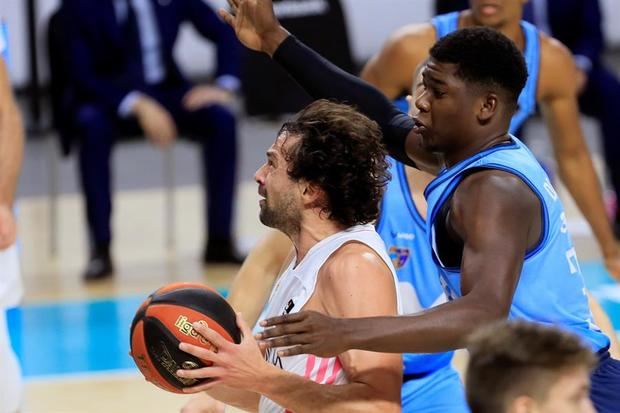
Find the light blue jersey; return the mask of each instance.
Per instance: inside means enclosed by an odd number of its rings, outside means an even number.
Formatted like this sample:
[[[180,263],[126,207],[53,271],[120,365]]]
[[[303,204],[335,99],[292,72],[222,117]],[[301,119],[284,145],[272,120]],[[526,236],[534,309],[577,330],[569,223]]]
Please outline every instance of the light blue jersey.
[[[439,274],[432,257],[426,234],[426,223],[413,202],[403,163],[390,159],[392,179],[388,185],[381,204],[381,211],[376,230],[384,241],[397,273],[404,313],[409,314],[416,313],[446,301],[439,280]],[[428,354],[403,354],[405,380],[402,390],[402,400],[403,412],[411,412],[430,413],[434,412],[463,413],[469,412],[464,395],[463,386],[457,373],[451,366],[453,352]]]
[[[458,163],[452,167],[444,170],[428,186],[425,191],[428,207],[427,235],[433,248],[432,255],[439,269],[442,283],[449,300],[461,297],[461,269],[446,267],[442,262],[442,255],[437,246],[435,221],[441,208],[450,198],[465,175],[475,169],[494,169],[506,171],[520,178],[537,195],[543,208],[542,237],[536,247],[527,252],[510,310],[509,318],[561,326],[583,338],[595,352],[609,346],[609,340],[593,322],[587,299],[585,287],[574,246],[567,229],[566,217],[563,206],[543,169],[526,146],[513,136],[510,143],[494,146]]]
[[[528,73],[528,79],[518,99],[518,109],[511,120],[510,129],[510,133],[516,133],[526,120],[530,116],[534,114],[536,109],[536,97],[540,63],[540,38],[539,33],[535,26],[525,21],[521,21],[521,27],[523,31],[525,39],[525,47],[523,52],[527,67]],[[438,39],[450,34],[458,29],[459,12],[454,12],[449,14],[439,15],[432,19],[432,23],[435,28]]]

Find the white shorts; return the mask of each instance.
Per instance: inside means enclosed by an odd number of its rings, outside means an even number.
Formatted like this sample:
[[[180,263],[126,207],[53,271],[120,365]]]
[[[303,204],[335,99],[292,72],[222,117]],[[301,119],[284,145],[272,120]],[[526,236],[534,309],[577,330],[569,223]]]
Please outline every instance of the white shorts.
[[[23,293],[23,288],[20,271],[18,249],[16,243],[7,249],[0,251],[0,310],[17,306],[21,301]]]

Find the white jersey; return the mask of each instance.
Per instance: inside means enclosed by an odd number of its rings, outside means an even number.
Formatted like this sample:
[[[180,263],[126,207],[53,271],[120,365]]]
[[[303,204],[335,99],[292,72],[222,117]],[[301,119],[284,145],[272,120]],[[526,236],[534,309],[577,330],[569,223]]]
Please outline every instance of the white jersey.
[[[290,314],[298,312],[303,308],[315,291],[318,273],[325,262],[332,254],[346,243],[354,241],[367,245],[379,255],[390,269],[394,282],[394,288],[398,298],[398,281],[391,260],[388,255],[383,241],[376,232],[372,225],[359,225],[337,233],[321,241],[312,247],[302,261],[295,267],[295,258],[277,281],[273,289],[269,300],[261,317],[267,318],[284,314]],[[338,357],[324,358],[312,355],[303,355],[281,358],[277,356],[276,350],[270,348],[265,355],[266,360],[284,370],[300,375],[320,384],[344,384],[348,382],[347,378]],[[282,413],[286,410],[266,397],[262,396],[259,405],[259,413]],[[397,297],[399,313],[400,313],[400,301]]]

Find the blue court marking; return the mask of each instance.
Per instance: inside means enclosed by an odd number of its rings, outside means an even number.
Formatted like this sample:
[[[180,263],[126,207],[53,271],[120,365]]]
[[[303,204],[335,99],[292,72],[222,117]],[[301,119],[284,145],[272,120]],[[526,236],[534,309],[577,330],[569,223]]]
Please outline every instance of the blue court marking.
[[[40,304],[27,305],[8,311],[8,324],[15,350],[22,364],[23,373],[26,378],[49,376],[129,370],[137,370],[132,360],[128,355],[129,347],[129,328],[136,310],[147,295],[96,300],[78,301],[68,301]],[[598,299],[609,315],[616,330],[620,330],[620,286],[612,280],[601,263],[583,263],[582,268],[587,286]],[[219,291],[225,295],[227,291]]]
[[[20,360],[23,373],[26,378],[43,376],[105,371],[135,369],[133,361],[129,356],[129,329],[137,308],[146,299],[146,295],[110,299],[64,302],[28,305],[8,311],[7,320],[13,346]],[[227,291],[219,291],[225,296]]]

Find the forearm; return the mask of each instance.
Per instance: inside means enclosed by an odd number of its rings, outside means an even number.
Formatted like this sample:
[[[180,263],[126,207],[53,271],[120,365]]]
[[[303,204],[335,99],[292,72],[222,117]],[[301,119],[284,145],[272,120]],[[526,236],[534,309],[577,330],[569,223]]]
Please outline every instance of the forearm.
[[[400,412],[400,401],[399,392],[396,392],[396,397],[391,398],[375,391],[371,386],[363,383],[352,383],[340,385],[331,385],[319,384],[300,376],[273,367],[270,374],[257,385],[257,391],[289,411],[300,413],[342,412],[371,413],[379,411],[383,413]],[[394,384],[400,388],[399,383]]]
[[[337,332],[345,337],[347,349],[357,349],[371,351],[395,353],[429,353],[450,351],[465,347],[467,338],[473,331],[483,325],[505,317],[497,312],[492,306],[485,305],[483,300],[466,296],[414,315],[391,317],[375,317],[343,320],[343,328]]]
[[[258,408],[260,399],[260,395],[258,393],[222,386],[217,386],[205,392],[207,394],[211,397],[227,405],[249,412],[258,412]]]
[[[0,117],[0,204],[12,205],[14,200],[19,174],[21,169],[23,154],[24,137],[22,121],[20,114],[14,102],[10,99],[8,103],[1,108]]]
[[[590,225],[598,242],[603,254],[607,256],[611,254],[615,254],[617,248],[615,241],[606,213],[603,202],[601,188],[590,157],[587,151],[574,156],[566,156],[558,157],[559,174],[562,180],[571,194],[580,210]]]
[[[292,36],[288,36],[277,48],[273,54],[273,58],[315,99],[334,99],[344,103],[351,104],[371,119],[377,122],[382,129],[384,140],[390,154],[403,162],[412,163],[405,152],[405,141],[413,126],[412,119],[398,110],[381,92],[359,78],[340,69],[300,42]]]

